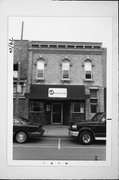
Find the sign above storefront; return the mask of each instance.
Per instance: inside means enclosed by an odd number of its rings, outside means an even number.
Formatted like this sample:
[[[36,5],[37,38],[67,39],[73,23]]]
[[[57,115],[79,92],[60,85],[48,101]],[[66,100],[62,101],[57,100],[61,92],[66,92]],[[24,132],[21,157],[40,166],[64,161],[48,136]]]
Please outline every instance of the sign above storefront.
[[[31,85],[30,90],[30,94],[26,93],[25,96],[30,98],[31,99],[43,99],[41,100],[49,99],[47,100],[52,99],[59,99],[60,101],[60,98],[67,100],[84,100],[88,97],[85,94],[85,86],[81,85]]]
[[[67,88],[48,88],[48,97],[52,97],[63,98],[67,98]]]

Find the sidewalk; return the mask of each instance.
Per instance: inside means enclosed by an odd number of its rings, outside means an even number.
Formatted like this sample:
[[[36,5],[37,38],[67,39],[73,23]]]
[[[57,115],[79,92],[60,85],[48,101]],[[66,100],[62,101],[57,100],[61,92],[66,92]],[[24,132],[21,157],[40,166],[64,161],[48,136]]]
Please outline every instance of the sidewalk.
[[[44,127],[45,133],[44,131],[44,136],[53,137],[69,137],[68,132],[68,127],[70,126],[60,125],[45,125]]]

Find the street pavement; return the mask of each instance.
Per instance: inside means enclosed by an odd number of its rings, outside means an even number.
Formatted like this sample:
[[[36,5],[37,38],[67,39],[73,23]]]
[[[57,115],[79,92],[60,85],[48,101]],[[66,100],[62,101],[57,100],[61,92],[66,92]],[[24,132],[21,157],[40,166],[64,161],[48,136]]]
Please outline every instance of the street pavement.
[[[92,161],[99,160],[105,160],[106,158],[106,145],[105,141],[97,141],[91,145],[86,146],[81,144],[76,140],[78,139],[73,138],[68,135],[68,126],[54,126],[50,125],[44,127],[45,131],[44,136],[36,139],[31,139],[26,142],[27,143],[22,144],[14,143],[13,148],[13,159],[16,160],[94,160]]]

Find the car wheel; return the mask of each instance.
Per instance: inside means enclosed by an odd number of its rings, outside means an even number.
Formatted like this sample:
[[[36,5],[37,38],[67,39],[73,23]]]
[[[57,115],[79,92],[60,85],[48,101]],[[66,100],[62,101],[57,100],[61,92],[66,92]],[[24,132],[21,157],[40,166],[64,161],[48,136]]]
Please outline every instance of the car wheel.
[[[93,141],[93,137],[91,133],[87,131],[82,132],[79,136],[79,141],[83,144],[87,145],[92,143]]]
[[[16,140],[18,143],[22,143],[26,142],[27,138],[27,134],[24,132],[21,131],[17,133],[16,136]]]

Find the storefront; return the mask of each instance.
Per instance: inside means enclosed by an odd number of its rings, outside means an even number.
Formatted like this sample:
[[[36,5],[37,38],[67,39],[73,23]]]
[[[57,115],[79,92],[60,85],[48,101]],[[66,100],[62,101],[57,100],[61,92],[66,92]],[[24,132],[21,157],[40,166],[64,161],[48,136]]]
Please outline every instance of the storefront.
[[[44,124],[62,124],[67,125],[72,121],[80,121],[80,120],[85,118],[85,102],[86,98],[85,91],[85,86],[81,85],[35,85],[31,85],[30,92],[28,95],[29,99],[29,118],[33,121],[37,122],[41,122]]]

